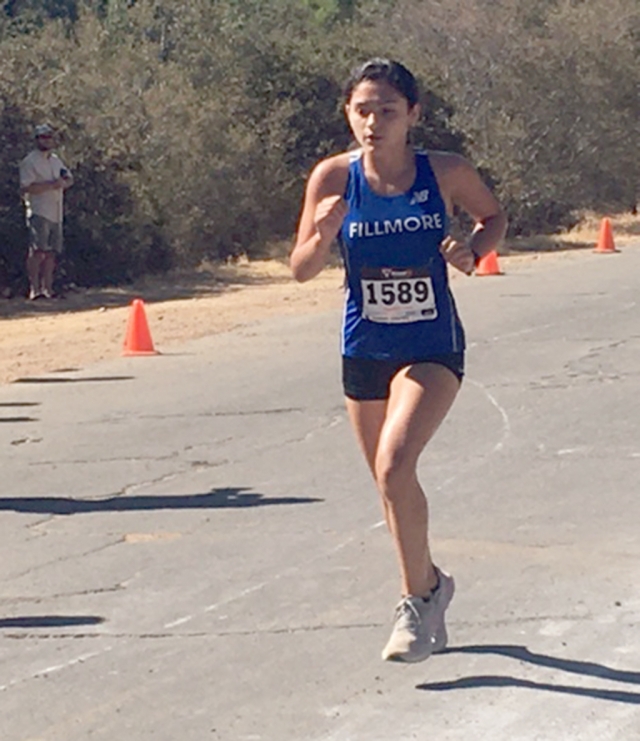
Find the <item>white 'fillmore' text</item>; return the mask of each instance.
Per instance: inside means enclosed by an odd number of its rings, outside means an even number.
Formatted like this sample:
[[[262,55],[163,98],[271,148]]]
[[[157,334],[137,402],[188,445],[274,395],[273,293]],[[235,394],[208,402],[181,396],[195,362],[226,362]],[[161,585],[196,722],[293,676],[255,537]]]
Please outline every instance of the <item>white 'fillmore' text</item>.
[[[423,214],[420,216],[410,216],[403,219],[386,220],[378,221],[351,222],[349,225],[349,238],[355,238],[385,236],[395,234],[400,234],[404,232],[417,232],[421,230],[431,230],[443,228],[441,216],[438,212],[433,214]]]

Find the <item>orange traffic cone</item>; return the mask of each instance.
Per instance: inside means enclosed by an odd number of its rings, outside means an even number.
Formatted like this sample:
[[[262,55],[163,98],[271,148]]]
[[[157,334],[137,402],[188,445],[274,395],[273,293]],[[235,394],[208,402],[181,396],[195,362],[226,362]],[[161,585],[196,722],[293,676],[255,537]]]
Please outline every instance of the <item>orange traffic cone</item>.
[[[605,253],[620,252],[615,246],[612,231],[611,220],[607,217],[602,218],[598,241],[598,242],[594,252],[601,253]]]
[[[499,268],[497,251],[493,250],[479,259],[474,273],[478,276],[503,275]]]
[[[158,354],[154,347],[147,321],[142,299],[135,299],[132,303],[128,321],[123,350],[123,356],[148,355],[153,355]]]

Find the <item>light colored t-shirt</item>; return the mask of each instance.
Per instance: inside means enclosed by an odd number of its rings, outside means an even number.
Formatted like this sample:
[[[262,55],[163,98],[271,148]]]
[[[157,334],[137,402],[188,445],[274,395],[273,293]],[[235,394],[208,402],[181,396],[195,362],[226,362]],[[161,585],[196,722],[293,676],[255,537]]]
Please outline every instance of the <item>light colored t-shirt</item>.
[[[35,149],[20,162],[20,187],[24,188],[35,183],[54,181],[60,177],[62,169],[66,169],[64,164],[55,153],[46,153]],[[61,223],[63,219],[63,189],[53,189],[37,195],[27,193],[24,197],[27,210],[27,218],[33,214],[41,216],[55,223]]]

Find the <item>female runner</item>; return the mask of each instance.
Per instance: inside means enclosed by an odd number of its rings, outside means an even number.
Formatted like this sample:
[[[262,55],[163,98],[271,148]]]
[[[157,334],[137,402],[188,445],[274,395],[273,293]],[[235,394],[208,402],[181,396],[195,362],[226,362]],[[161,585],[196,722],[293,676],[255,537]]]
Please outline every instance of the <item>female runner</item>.
[[[399,62],[374,58],[355,70],[345,88],[345,114],[359,149],[326,158],[314,168],[308,180],[296,241],[289,260],[294,278],[302,283],[316,276],[326,263],[334,238],[340,241],[346,272],[346,295],[342,342],[343,382],[348,415],[381,496],[385,518],[395,546],[400,566],[401,594],[390,639],[382,652],[383,659],[411,662],[424,660],[447,645],[444,615],[454,593],[454,579],[434,565],[429,548],[427,500],[416,476],[419,456],[447,414],[459,390],[464,372],[464,334],[448,284],[447,263],[470,275],[478,259],[498,246],[506,231],[506,219],[499,205],[474,168],[463,158],[454,153],[416,151],[409,142],[409,133],[420,117],[418,85],[412,74]],[[465,210],[476,224],[466,241],[460,243],[448,235],[448,220],[455,207]]]

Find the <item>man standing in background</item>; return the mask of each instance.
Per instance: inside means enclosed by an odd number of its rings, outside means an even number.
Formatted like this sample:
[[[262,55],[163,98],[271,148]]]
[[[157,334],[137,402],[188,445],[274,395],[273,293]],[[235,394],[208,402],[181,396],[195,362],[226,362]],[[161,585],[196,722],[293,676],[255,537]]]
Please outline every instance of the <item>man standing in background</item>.
[[[29,299],[34,300],[42,297],[54,298],[53,285],[56,257],[61,254],[63,247],[62,225],[63,221],[63,192],[73,184],[73,178],[59,157],[53,151],[55,144],[54,131],[47,123],[36,127],[35,132],[36,148],[20,162],[20,192],[25,202],[27,223],[29,230],[29,250],[26,264],[30,287]]]

